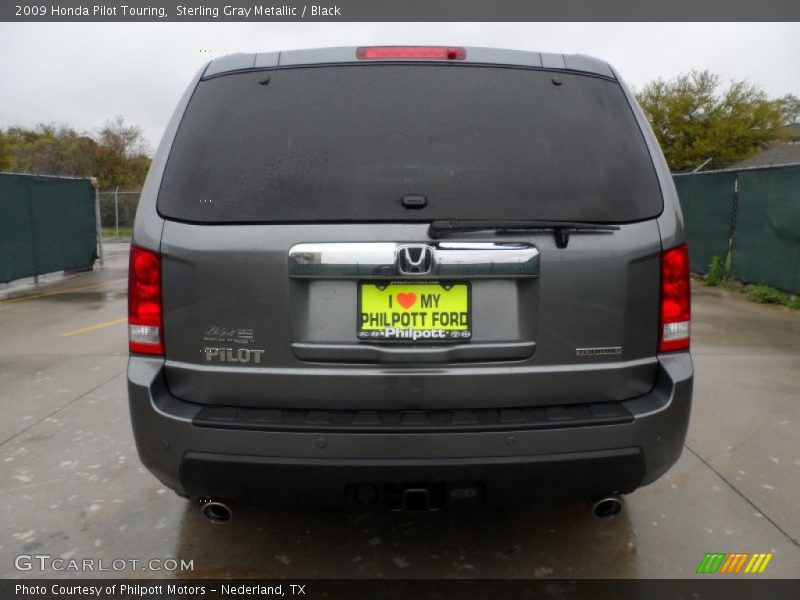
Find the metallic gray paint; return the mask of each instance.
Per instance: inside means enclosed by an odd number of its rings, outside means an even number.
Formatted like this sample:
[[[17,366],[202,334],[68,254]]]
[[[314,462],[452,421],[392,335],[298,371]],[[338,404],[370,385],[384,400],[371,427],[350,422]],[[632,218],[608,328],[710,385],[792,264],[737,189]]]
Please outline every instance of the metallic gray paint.
[[[325,435],[325,445],[318,444],[319,436],[313,433],[287,433],[200,428],[192,426],[192,419],[202,409],[200,405],[179,400],[166,387],[162,362],[158,359],[135,356],[129,360],[128,379],[131,417],[141,460],[165,485],[182,492],[179,471],[184,454],[189,451],[273,457],[374,459],[379,458],[455,458],[531,456],[623,448],[641,448],[646,459],[646,473],[643,483],[649,483],[663,474],[681,454],[690,412],[693,371],[689,353],[659,356],[655,387],[648,393],[623,403],[635,418],[633,423],[586,428],[458,434],[378,434],[362,433]],[[508,444],[509,434],[515,438],[514,446]]]
[[[290,279],[287,254],[297,243],[372,242],[376,239],[429,242],[426,224],[256,225],[200,226],[166,221],[162,243],[167,381],[177,396],[194,402],[275,407],[303,402],[308,409],[334,402],[341,408],[365,408],[371,405],[392,408],[455,406],[460,402],[473,408],[483,402],[493,406],[537,405],[582,402],[591,393],[616,401],[647,392],[652,387],[657,336],[660,239],[654,220],[624,225],[611,235],[574,236],[566,250],[556,248],[551,234],[509,235],[510,241],[528,243],[539,250],[539,278],[472,280],[473,329],[471,361],[448,365],[461,381],[449,381],[429,368],[431,346],[416,346],[417,368],[410,365],[401,372],[380,370],[380,362],[367,363],[356,339],[357,276],[349,279]],[[267,348],[259,370],[206,365],[201,354],[203,331],[211,325],[254,329],[254,346]],[[623,354],[609,357],[575,357],[576,347],[623,346]],[[331,362],[330,344],[341,347],[341,360],[321,368],[312,362]],[[447,241],[491,241],[495,236],[473,233]],[[516,344],[533,344],[537,351],[522,361]],[[349,386],[341,399],[328,399],[328,389]],[[592,376],[563,377],[572,369],[587,369]],[[414,351],[405,351],[403,363],[414,362]],[[397,353],[383,352],[388,362],[396,362]],[[374,360],[381,361],[381,353],[372,352]]]
[[[633,93],[612,66],[615,77],[619,82],[626,96],[641,130],[652,159],[661,189],[665,208],[657,220],[662,240],[662,249],[668,249],[684,243],[686,239],[683,218],[677,194],[670,170],[650,125]]]
[[[184,112],[199,81],[207,67],[204,66],[195,74],[181,98],[167,125],[163,136],[156,151],[140,196],[135,219],[132,239],[134,244],[153,251],[158,251],[160,247],[163,220],[156,210],[157,198],[162,178],[172,144]]]
[[[353,61],[354,47],[233,56],[213,61],[195,76],[175,111],[156,154],[142,195],[134,229],[133,243],[163,253],[166,359],[131,356],[128,372],[130,407],[138,449],[144,464],[166,484],[181,491],[178,473],[183,455],[189,451],[293,458],[467,458],[550,454],[639,447],[648,465],[644,484],[658,478],[678,459],[688,423],[693,372],[688,352],[656,356],[660,251],[685,241],[681,212],[669,172],[654,136],[633,95],[620,80],[650,152],[664,197],[664,211],[657,219],[624,225],[611,235],[573,236],[567,249],[557,249],[550,233],[513,233],[501,240],[535,247],[538,276],[477,279],[473,281],[474,338],[468,344],[404,345],[359,343],[355,338],[355,292],[360,273],[345,273],[337,280],[315,274],[290,278],[289,251],[300,244],[433,243],[424,224],[191,225],[162,219],[156,211],[156,199],[167,158],[183,113],[200,78],[236,70]],[[516,444],[510,448],[507,433],[433,434],[347,434],[327,436],[323,449],[312,434],[197,429],[190,420],[206,404],[267,407],[416,409],[429,408],[549,406],[602,401],[620,401],[636,416],[632,424],[514,433]],[[467,48],[469,62],[576,70],[592,75],[620,79],[607,63],[586,57]],[[203,355],[203,332],[210,326],[253,329],[254,347],[266,349],[260,365],[208,364]],[[448,243],[496,243],[499,238],[486,231],[449,235]],[[622,347],[621,354],[576,356],[576,348]]]

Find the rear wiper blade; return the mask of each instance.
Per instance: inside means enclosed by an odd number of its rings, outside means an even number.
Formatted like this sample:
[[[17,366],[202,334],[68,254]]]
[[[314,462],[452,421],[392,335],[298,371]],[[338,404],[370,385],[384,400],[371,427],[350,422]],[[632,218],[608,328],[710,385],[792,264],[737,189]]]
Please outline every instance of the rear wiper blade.
[[[618,225],[600,223],[542,220],[527,221],[523,220],[437,220],[430,224],[428,233],[431,238],[436,238],[449,233],[490,230],[506,232],[527,231],[553,231],[557,248],[565,248],[569,241],[570,233],[610,232],[621,229]]]

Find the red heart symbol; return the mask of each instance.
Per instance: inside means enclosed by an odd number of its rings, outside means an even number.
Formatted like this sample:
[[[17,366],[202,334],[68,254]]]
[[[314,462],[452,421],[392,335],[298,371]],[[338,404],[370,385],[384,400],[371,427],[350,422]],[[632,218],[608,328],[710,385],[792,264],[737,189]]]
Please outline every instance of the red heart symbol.
[[[415,304],[417,297],[415,293],[411,292],[409,293],[397,293],[397,299],[398,303],[405,309],[408,309]]]

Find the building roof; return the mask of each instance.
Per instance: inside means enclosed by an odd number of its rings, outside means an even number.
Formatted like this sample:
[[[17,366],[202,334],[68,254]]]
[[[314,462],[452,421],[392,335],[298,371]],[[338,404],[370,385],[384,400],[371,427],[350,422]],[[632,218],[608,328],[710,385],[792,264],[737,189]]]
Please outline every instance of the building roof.
[[[763,151],[738,163],[727,168],[731,169],[744,168],[765,167],[789,164],[800,164],[800,143],[794,142],[788,143],[779,143],[770,146]]]

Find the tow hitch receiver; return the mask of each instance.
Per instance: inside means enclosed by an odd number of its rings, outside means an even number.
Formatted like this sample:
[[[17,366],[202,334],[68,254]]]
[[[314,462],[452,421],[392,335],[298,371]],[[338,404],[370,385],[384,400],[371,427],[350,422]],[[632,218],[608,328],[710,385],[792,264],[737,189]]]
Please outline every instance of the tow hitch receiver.
[[[417,483],[388,484],[385,489],[385,504],[390,510],[412,512],[430,512],[440,510],[445,504],[459,506],[473,504],[477,501],[483,499],[484,495],[480,485],[471,483],[447,484],[440,482],[431,483],[425,482],[415,482]]]
[[[410,512],[415,512],[428,511],[432,510],[430,494],[429,490],[424,488],[408,488],[403,490],[402,499],[402,510]]]

